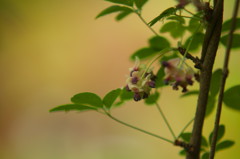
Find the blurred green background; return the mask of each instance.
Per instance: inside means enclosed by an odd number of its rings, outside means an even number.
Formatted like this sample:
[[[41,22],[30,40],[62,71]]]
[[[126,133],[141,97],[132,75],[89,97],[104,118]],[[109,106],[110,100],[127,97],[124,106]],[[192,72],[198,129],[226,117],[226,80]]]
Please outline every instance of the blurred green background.
[[[94,19],[96,15],[110,4],[101,0],[0,0],[0,68],[1,76],[0,89],[1,93],[0,100],[0,159],[7,159],[136,159],[176,159],[185,158],[178,155],[179,148],[160,140],[120,125],[100,114],[93,112],[78,113],[74,112],[64,113],[48,113],[49,109],[61,104],[68,103],[71,96],[77,93],[88,91],[104,96],[108,91],[125,85],[125,79],[129,69],[134,64],[129,59],[130,54],[142,47],[147,45],[147,39],[153,35],[135,15],[130,16],[121,22],[114,22],[114,16],[107,16],[97,20]],[[171,139],[171,136],[154,106],[146,106],[141,102],[130,102],[122,107],[114,110],[113,114],[123,120]],[[193,116],[195,112],[196,97],[180,99],[181,92],[172,91],[170,87],[162,90],[160,103],[174,130],[177,134],[182,128]],[[227,131],[224,138],[237,141],[235,146],[227,150],[216,153],[216,159],[240,159],[240,130],[239,125],[240,113],[224,107],[221,122],[226,125]],[[175,5],[175,1],[151,0],[144,6],[143,15],[148,21],[168,7]],[[234,50],[231,55],[230,68],[230,75],[226,85],[229,87],[240,83],[239,66],[239,50]],[[227,19],[231,17],[234,0],[227,0],[225,6],[224,18]],[[205,120],[204,135],[208,136],[213,126],[213,114]],[[221,45],[214,68],[222,66],[224,50]],[[159,29],[160,23],[154,28]],[[171,41],[176,45],[176,41]]]

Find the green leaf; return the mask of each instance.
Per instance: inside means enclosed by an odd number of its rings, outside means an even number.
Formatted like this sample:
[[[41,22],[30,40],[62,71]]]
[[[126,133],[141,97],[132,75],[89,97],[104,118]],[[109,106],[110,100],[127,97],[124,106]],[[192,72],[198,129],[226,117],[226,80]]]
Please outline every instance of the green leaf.
[[[123,101],[133,99],[134,94],[132,93],[134,92],[128,91],[124,88],[123,88],[121,92],[120,97],[121,101]]]
[[[137,7],[137,8],[141,10],[142,8],[148,0],[134,0],[135,4]]]
[[[208,147],[208,143],[206,138],[203,136],[202,135],[201,142],[201,146]]]
[[[168,17],[175,14],[177,10],[177,8],[171,7],[165,10],[158,16],[148,23],[150,27],[151,26],[152,26],[157,22],[163,19],[164,18]]]
[[[171,16],[166,19],[168,20],[173,20],[177,21],[182,24],[185,24],[185,21],[183,17],[177,16]]]
[[[200,26],[201,22],[201,21],[195,18],[191,18],[189,22],[189,24],[187,28],[189,32],[190,31],[191,33],[195,33],[197,28]],[[203,27],[201,26],[198,31],[198,32],[202,32],[203,31]]]
[[[173,53],[169,55],[169,52],[168,55],[163,56],[161,59],[161,61],[167,61],[174,58],[178,58],[179,56],[178,57],[178,52],[173,52]]]
[[[76,104],[83,104],[89,106],[87,105],[92,106],[98,108],[102,108],[103,104],[101,98],[97,95],[93,93],[87,92],[83,92],[85,93],[81,93],[74,95],[71,99],[71,101]]]
[[[133,0],[104,0],[107,1],[112,2],[113,3],[125,5],[129,6],[133,6]]]
[[[186,133],[182,133],[180,137],[186,142],[189,142],[191,137],[191,133],[187,132]]]
[[[139,59],[145,59],[154,55],[158,52],[158,51],[152,48],[146,48],[148,47],[144,48],[143,48],[137,51],[133,54],[131,55],[131,59],[134,60],[135,60],[136,55]]]
[[[164,83],[164,78],[165,74],[164,71],[164,67],[161,67],[158,71],[156,75],[156,78],[155,87],[158,88],[166,85]]]
[[[157,92],[153,93],[155,94],[150,94],[149,97],[144,100],[145,104],[150,105],[155,104],[158,99],[160,94]]]
[[[215,105],[216,102],[215,97],[209,96],[207,104],[207,109],[206,110],[205,117],[207,117],[213,112]]]
[[[97,18],[107,15],[112,13],[119,12],[127,12],[131,10],[130,8],[122,6],[114,5],[115,6],[111,6],[107,8],[98,14],[96,17]]]
[[[240,48],[240,34],[233,34],[232,44],[231,48],[235,49],[236,48]],[[228,35],[224,35],[226,36],[222,36],[220,40],[221,43],[226,47],[227,47]]]
[[[193,95],[198,95],[199,94],[199,90],[191,90],[193,91],[189,91],[181,95],[180,97],[187,97]]]
[[[133,13],[133,10],[129,9],[130,10],[125,9],[127,10],[121,12],[116,16],[116,20],[119,21],[126,17],[130,14]]]
[[[230,20],[225,21],[222,26],[222,32],[230,31],[232,20],[233,19],[228,19]],[[236,24],[236,28],[234,29],[239,29],[240,27],[240,18],[237,18]]]
[[[182,36],[184,33],[186,29],[185,28],[181,23],[172,21],[173,22],[169,22],[165,24],[164,24],[160,30],[161,33],[164,33],[169,32],[173,38],[177,38]]]
[[[225,91],[224,96],[224,97],[223,101],[226,106],[235,110],[236,110],[240,111],[240,101],[239,103],[240,97],[240,85],[235,85],[237,86],[234,86]]]
[[[98,110],[95,108],[83,105],[75,104],[68,104],[64,105],[58,106],[50,110],[50,112],[65,111],[65,112],[72,111],[80,111],[80,112],[88,110]]]
[[[217,144],[219,140],[224,136],[225,132],[225,126],[223,125],[219,125],[218,131]],[[211,132],[209,136],[209,142],[211,145],[212,140],[213,132]]]
[[[199,32],[200,33],[197,33],[187,39],[184,45],[185,48],[187,48],[189,43],[191,40],[192,39],[191,45],[190,46],[189,51],[192,51],[190,52],[198,50],[200,47],[201,46],[202,46],[204,38],[204,34]]]
[[[218,151],[232,147],[235,143],[234,141],[229,140],[225,140],[220,143],[216,145],[216,151]]]
[[[184,156],[186,155],[186,151],[184,149],[180,151],[179,154],[179,155]]]
[[[218,69],[214,71],[212,75],[210,89],[210,95],[214,97],[218,94],[220,86],[221,79],[222,75],[222,69]]]
[[[170,47],[170,45],[169,41],[165,38],[161,36],[154,36],[156,37],[151,37],[153,38],[149,39],[149,43],[150,47],[154,49],[154,50],[158,50],[159,51],[165,48]]]
[[[121,93],[121,89],[117,88],[119,89],[116,89],[111,91],[107,94],[105,96],[103,99],[103,104],[107,107],[105,108],[111,109],[112,106],[115,101],[120,94]]]
[[[209,154],[209,152],[205,152],[202,156],[201,159],[209,159],[210,152]]]
[[[185,142],[190,142],[191,134],[190,132],[188,132],[181,134],[180,138],[181,137]],[[208,145],[206,138],[202,136],[201,140],[202,144],[201,142],[202,146],[203,146],[207,147]]]

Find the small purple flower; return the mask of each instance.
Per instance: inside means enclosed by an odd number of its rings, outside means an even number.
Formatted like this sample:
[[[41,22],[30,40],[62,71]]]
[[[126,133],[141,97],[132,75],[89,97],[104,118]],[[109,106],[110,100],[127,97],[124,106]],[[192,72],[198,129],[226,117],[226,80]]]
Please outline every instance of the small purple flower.
[[[155,82],[153,81],[149,81],[148,83],[149,87],[154,88],[155,88]]]
[[[148,98],[149,95],[145,92],[143,94],[143,98],[142,96],[143,99]]]
[[[193,81],[192,78],[194,77],[194,73],[192,69],[188,66],[183,63],[184,64],[181,64],[181,60],[180,58],[176,58],[168,61],[162,62],[162,66],[164,67],[165,76],[164,79],[164,83],[172,85],[172,86],[174,90],[178,90],[180,88],[178,88],[179,86],[183,88],[182,92],[186,92],[187,90],[187,86],[189,85],[193,85]]]
[[[134,100],[137,101],[141,100],[141,95],[139,93],[135,93],[134,96]]]
[[[127,91],[132,91],[130,90],[128,85],[126,85],[125,88]]]
[[[130,77],[129,75],[126,81],[127,84],[126,89],[134,93],[134,100],[137,101],[148,97],[152,88],[155,88],[155,82],[156,76],[154,76],[151,67],[150,69],[145,65],[141,64],[141,66],[138,58],[136,58],[135,66],[129,69],[130,73]]]
[[[133,77],[132,80],[132,84],[137,84],[138,80],[139,81],[138,77]]]

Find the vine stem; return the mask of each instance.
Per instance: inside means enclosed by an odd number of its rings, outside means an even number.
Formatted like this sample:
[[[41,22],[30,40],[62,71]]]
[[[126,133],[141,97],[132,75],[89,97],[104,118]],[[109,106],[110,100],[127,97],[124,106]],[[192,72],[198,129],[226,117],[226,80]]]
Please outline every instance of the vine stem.
[[[144,73],[143,73],[141,78],[143,78],[145,74],[150,68],[153,64],[155,62],[164,55],[169,52],[175,50],[171,48],[166,48],[162,50],[158,53],[161,55],[159,55],[147,64],[147,67]]]
[[[215,151],[217,140],[219,126],[221,115],[222,105],[222,101],[223,101],[225,85],[228,74],[228,67],[230,55],[231,46],[232,46],[233,37],[233,33],[235,29],[238,10],[239,8],[240,0],[236,0],[235,3],[235,7],[233,13],[231,27],[229,34],[225,56],[224,60],[222,76],[220,88],[220,92],[218,98],[217,110],[216,114],[214,127],[211,145],[211,147],[209,159],[214,159]]]
[[[179,64],[179,68],[181,68],[183,64],[184,63],[189,50],[192,43],[193,39],[196,34],[196,32],[197,34],[201,26],[201,24],[199,24],[197,28],[191,38],[184,53],[181,63]]]
[[[159,104],[157,103],[155,103],[155,104],[157,108],[164,120],[164,121],[166,124],[174,139],[175,141],[177,138],[174,132],[173,131],[173,130],[170,125],[168,121],[161,108]]]
[[[180,138],[180,137],[190,125],[194,120],[194,118],[190,120],[183,128],[177,137],[177,139]]]
[[[141,14],[136,11],[135,12],[143,23],[157,36],[159,36],[157,32],[152,28],[151,28],[142,16]]]
[[[155,134],[139,128],[129,124],[118,119],[111,115],[110,113],[106,112],[106,115],[115,121],[121,124],[131,128],[137,130],[141,132],[157,138],[172,144],[174,144],[174,142],[161,136]]]
[[[185,8],[183,8],[183,10],[192,15],[194,16],[192,17],[197,17],[198,19],[202,19],[202,18],[196,15],[190,11]]]

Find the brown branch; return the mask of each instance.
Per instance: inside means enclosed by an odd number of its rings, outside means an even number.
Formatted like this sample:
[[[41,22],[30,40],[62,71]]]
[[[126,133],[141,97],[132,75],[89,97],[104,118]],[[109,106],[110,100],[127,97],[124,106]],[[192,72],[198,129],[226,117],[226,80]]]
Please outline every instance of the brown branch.
[[[177,47],[179,48],[177,49],[182,56],[184,56],[186,54],[186,56],[185,56],[188,60],[189,59],[195,64],[194,67],[198,69],[201,69],[202,65],[201,60],[197,57],[192,56],[191,54],[187,52],[188,53],[186,53],[186,49],[181,47]]]
[[[174,145],[177,146],[184,148],[184,150],[190,153],[193,152],[193,146],[188,143],[184,142],[185,141],[175,140]]]
[[[236,0],[235,2],[235,6],[232,18],[231,30],[230,30],[227,44],[227,48],[226,50],[224,62],[222,76],[220,88],[220,91],[218,99],[217,110],[216,114],[214,127],[211,145],[210,158],[208,159],[214,159],[215,151],[217,140],[219,126],[221,114],[223,97],[224,97],[224,93],[225,85],[228,74],[228,66],[230,54],[231,46],[232,46],[233,34],[234,31],[236,26],[237,15],[239,7],[240,0]]]
[[[218,47],[219,42],[221,33],[222,20],[223,8],[223,0],[218,0],[215,8],[214,9],[212,17],[208,24],[207,29],[204,40],[204,43],[202,51],[202,56],[201,58],[203,62],[201,71],[200,72],[200,92],[198,97],[198,101],[196,111],[194,123],[190,143],[194,148],[192,153],[187,153],[187,159],[199,159],[200,153],[201,141],[202,131],[207,104],[211,78],[212,74],[212,70],[215,59],[216,54]]]

